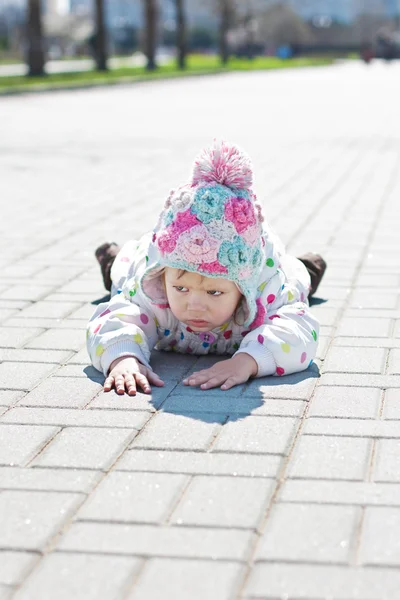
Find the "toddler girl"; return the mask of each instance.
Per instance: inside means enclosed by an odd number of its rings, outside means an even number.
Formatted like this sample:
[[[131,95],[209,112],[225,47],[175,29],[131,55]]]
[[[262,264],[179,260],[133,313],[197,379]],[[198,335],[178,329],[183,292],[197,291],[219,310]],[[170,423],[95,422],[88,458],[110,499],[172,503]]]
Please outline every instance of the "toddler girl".
[[[115,244],[104,244],[95,252],[101,266],[106,289],[111,289],[111,301],[98,306],[88,325],[87,346],[93,365],[105,375],[105,392],[115,387],[117,393],[135,395],[138,385],[148,394],[151,384],[162,387],[163,383],[148,362],[153,349],[184,353],[230,355],[227,359],[184,380],[184,384],[208,389],[220,386],[224,391],[253,377],[280,376],[304,370],[311,364],[316,354],[319,326],[308,307],[308,296],[315,292],[326,266],[321,256],[310,254],[300,259],[286,255],[281,244],[264,222],[261,209],[252,190],[252,167],[249,158],[236,147],[216,141],[212,148],[205,150],[195,162],[192,181],[170,193],[154,231],[135,241],[130,241],[121,249]]]

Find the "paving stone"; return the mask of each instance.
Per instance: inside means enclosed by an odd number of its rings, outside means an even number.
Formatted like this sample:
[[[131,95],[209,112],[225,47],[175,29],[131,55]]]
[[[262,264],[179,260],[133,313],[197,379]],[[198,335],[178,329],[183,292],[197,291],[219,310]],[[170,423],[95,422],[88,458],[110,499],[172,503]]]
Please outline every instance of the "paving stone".
[[[247,553],[252,536],[252,532],[248,530],[216,529],[209,528],[169,527],[146,525],[136,525],[77,522],[71,526],[58,544],[58,549],[67,551],[107,553],[129,555],[186,558],[196,558],[218,560],[243,560]]]
[[[37,301],[44,297],[53,289],[53,285],[44,285],[30,284],[29,282],[23,285],[19,284],[8,287],[8,289],[0,294],[0,298],[5,300],[9,299],[16,300],[20,300],[22,297],[24,300]]]
[[[56,350],[73,350],[78,351],[85,345],[85,337],[81,330],[77,329],[51,329],[36,337],[25,346],[29,348],[40,348]]]
[[[101,391],[102,385],[98,382],[94,382],[89,379],[73,378],[60,379],[60,378],[51,377],[43,382],[23,398],[19,403],[20,406],[28,406],[67,407],[84,407]]]
[[[360,347],[387,348],[400,348],[400,339],[392,338],[374,338],[348,337],[335,337],[333,341],[333,346],[348,346],[352,347],[356,346]]]
[[[53,363],[60,364],[69,358],[72,352],[68,351],[40,350],[19,349],[0,349],[0,361],[24,362],[45,363]]]
[[[90,364],[90,359],[86,347],[85,347],[80,350],[80,351],[75,353],[71,356],[67,362],[69,363],[67,364],[75,364],[86,365]]]
[[[383,337],[390,336],[391,320],[387,318],[365,318],[361,317],[357,318],[351,317],[344,317],[341,321],[336,334],[338,336],[363,337]]]
[[[395,389],[390,389],[385,392],[385,399],[383,415],[385,419],[393,419],[400,420],[400,388]],[[0,401],[1,403],[1,396]]]
[[[137,432],[129,429],[108,429],[76,427],[70,427],[62,430],[52,443],[37,457],[33,463],[35,465],[53,467],[64,467],[98,469],[105,469],[109,468],[126,447]]]
[[[243,398],[254,397],[263,399],[268,398],[277,398],[303,400],[308,400],[317,381],[317,371],[315,365],[303,373],[299,373],[282,377],[269,377],[265,384],[266,379],[259,379],[253,380],[249,386],[245,390],[243,394]]]
[[[317,389],[309,408],[308,417],[319,417],[373,419],[378,417],[381,398],[381,391],[375,388],[366,388],[319,386]]]
[[[400,507],[366,507],[359,554],[359,559],[362,564],[384,566],[393,566],[400,567]]]
[[[225,413],[231,415],[235,414],[242,415],[275,415],[300,416],[304,409],[304,402],[300,401],[277,399],[279,400],[269,399],[262,400],[251,397],[245,398],[241,397],[239,398],[233,397],[229,394],[214,395],[212,390],[205,392],[188,396],[178,393],[172,393],[163,404],[162,409],[165,412],[188,414],[198,412],[205,413],[209,412],[214,413]]]
[[[186,452],[163,451],[132,449],[126,452],[115,466],[115,470],[140,471],[198,474],[243,476],[256,477],[276,477],[281,466],[281,457],[272,455],[236,454]]]
[[[13,425],[2,424],[0,427],[0,465],[18,465],[23,466],[29,462],[58,432],[59,428],[55,427],[35,426]]]
[[[391,374],[400,375],[400,349],[394,349],[390,351],[388,369],[388,374]]]
[[[139,391],[134,397],[127,394],[119,395],[113,389],[109,392],[101,392],[92,400],[88,406],[91,409],[107,409],[122,410],[126,411],[145,410],[153,412],[160,407],[177,384],[173,381],[169,381],[162,387],[152,386],[151,394],[145,394]]]
[[[0,390],[0,406],[6,406],[6,407],[14,405],[19,400],[23,397],[24,393],[24,392],[20,391],[8,390]]]
[[[394,309],[397,307],[399,294],[393,293],[393,289],[383,289],[380,285],[378,289],[375,282],[374,287],[373,287],[360,290],[355,292],[352,297],[350,306],[357,308],[390,309]]]
[[[152,418],[150,422],[133,443],[133,447],[138,448],[178,450],[206,450],[213,440],[219,429],[219,424],[223,423],[226,419],[226,415],[212,414],[199,414],[187,416],[173,414],[159,413]]]
[[[336,372],[341,373],[345,372],[364,373],[383,373],[385,369],[387,350],[379,348],[366,348],[356,347],[352,348],[340,347],[332,347],[329,351],[328,355],[324,363],[324,372]]]
[[[53,371],[55,370],[56,366],[52,364],[30,363],[10,362],[0,363],[0,384],[3,389],[12,389],[28,391]]]
[[[322,385],[364,387],[377,387],[382,389],[395,387],[400,388],[400,376],[392,375],[360,374],[354,373],[324,373],[321,378],[320,384]]]
[[[29,341],[36,338],[39,335],[45,331],[41,328],[35,327],[23,327],[1,326],[0,329],[0,347],[5,348],[19,348]]]
[[[400,463],[399,459],[400,447],[400,439],[382,439],[377,441],[376,452],[374,476],[374,481],[400,482]]]
[[[57,590],[57,600],[69,600],[73,598],[77,600],[119,600],[129,588],[141,564],[140,559],[131,557],[115,556],[87,555],[54,553],[45,557],[39,566],[15,596],[15,600],[54,600],[54,590]]]
[[[24,580],[26,575],[39,560],[40,557],[36,554],[27,552],[5,551],[0,550],[0,584],[8,585],[10,586],[18,584]]]
[[[362,480],[366,474],[371,451],[371,441],[367,439],[362,439],[347,437],[316,436],[302,435],[290,464],[289,476],[295,478]]]
[[[253,417],[240,421],[233,422],[229,420],[222,429],[213,447],[213,451],[218,452],[237,452],[268,453],[286,455],[295,435],[298,423],[297,419],[286,417]]]
[[[352,551],[354,533],[361,509],[349,506],[343,506],[295,504],[278,504],[274,508],[260,542],[256,556],[256,560],[295,561],[324,563],[347,564]]]
[[[286,481],[280,492],[278,500],[284,502],[326,504],[335,504],[367,506],[369,505],[380,506],[400,506],[400,485],[395,483],[382,483],[359,481],[336,481],[305,479],[291,479]]]
[[[80,494],[51,492],[25,491],[3,491],[0,495],[0,512],[2,519],[0,526],[0,546],[14,549],[35,550],[43,550],[52,537],[59,531],[62,526],[74,513],[84,497]]]
[[[176,524],[203,526],[256,528],[265,511],[275,486],[272,481],[259,478],[255,479],[236,477],[224,477],[220,476],[196,476],[190,483],[177,507],[171,517],[171,523]]]
[[[400,424],[394,421],[389,421],[349,419],[327,419],[314,417],[307,420],[304,431],[306,434],[315,435],[363,437],[386,438],[400,438]]]
[[[77,516],[78,520],[89,520],[114,522],[141,523],[162,523],[168,516],[174,504],[178,500],[188,480],[187,476],[156,473],[131,473],[119,471],[110,473],[100,484],[94,493],[81,509]]]
[[[79,365],[67,364],[69,365],[61,366],[55,373],[55,377],[75,377],[88,378],[91,380],[100,381],[103,385],[105,378],[103,373],[94,368],[92,365]]]
[[[0,420],[2,422],[21,424],[56,425],[63,427],[69,426],[131,428],[139,430],[143,427],[150,416],[148,412],[140,411],[120,411],[69,409],[55,408],[35,408],[18,406],[8,411]]]
[[[176,600],[205,600],[230,600],[234,595],[235,590],[243,571],[243,566],[234,562],[220,562],[167,559],[152,558],[148,561],[132,591],[126,598],[130,600],[146,600],[160,598],[172,598]]]
[[[36,302],[30,306],[22,310],[20,314],[21,318],[27,317],[28,318],[38,318],[42,317],[47,318],[53,318],[57,319],[66,317],[77,310],[81,306],[80,303],[74,302],[50,302],[47,300]]]
[[[103,475],[100,471],[69,469],[34,468],[0,467],[0,489],[29,490],[35,490],[39,491],[44,490],[70,492],[82,492],[86,493],[92,490]]]
[[[6,325],[10,328],[14,328],[26,326],[40,326],[43,330],[48,329],[57,330],[61,329],[74,330],[81,330],[81,340],[85,340],[86,323],[82,320],[66,318],[64,319],[36,318],[19,318],[18,316],[14,316],[6,321]],[[72,344],[67,344],[70,346],[78,346],[73,341],[73,335],[69,334],[72,339]],[[82,344],[77,348],[67,348],[70,350],[76,350],[81,348],[84,345]],[[74,336],[78,336],[77,332]]]
[[[319,600],[331,598],[337,600],[390,600],[396,597],[400,584],[400,572],[393,569],[374,568],[346,567],[323,565],[258,563],[255,567],[248,584],[244,598],[249,599],[275,600],[284,598],[300,600]]]

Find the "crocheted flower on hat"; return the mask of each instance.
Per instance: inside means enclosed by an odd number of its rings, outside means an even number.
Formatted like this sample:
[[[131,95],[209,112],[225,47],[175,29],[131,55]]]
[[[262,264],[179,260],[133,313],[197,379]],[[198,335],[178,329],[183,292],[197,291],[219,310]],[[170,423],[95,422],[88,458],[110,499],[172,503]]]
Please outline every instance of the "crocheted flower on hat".
[[[240,197],[234,197],[225,205],[225,218],[234,224],[237,232],[241,233],[256,224],[256,218],[254,206],[248,199]]]
[[[210,236],[207,230],[203,225],[198,225],[183,233],[181,235],[176,246],[176,253],[184,258],[187,262],[195,264],[207,263],[211,263],[217,260],[218,250],[221,243],[220,241],[211,237]]]
[[[220,220],[224,214],[225,204],[230,195],[229,190],[225,189],[221,186],[216,185],[216,186],[201,188],[196,192],[191,209],[192,213],[196,214],[199,220],[206,224],[207,224],[213,220]]]

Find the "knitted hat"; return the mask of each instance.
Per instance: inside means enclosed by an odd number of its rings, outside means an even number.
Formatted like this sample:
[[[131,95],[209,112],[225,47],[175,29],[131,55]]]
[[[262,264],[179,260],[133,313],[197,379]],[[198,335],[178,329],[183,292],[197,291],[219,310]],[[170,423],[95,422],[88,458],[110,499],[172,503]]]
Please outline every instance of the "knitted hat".
[[[257,310],[256,300],[259,278],[262,268],[262,225],[261,207],[255,202],[256,198],[252,191],[252,167],[249,157],[235,146],[215,141],[212,147],[203,151],[195,162],[192,181],[172,192],[166,202],[153,236],[148,258],[148,265],[140,283],[143,293],[160,306],[166,302],[165,291],[159,279],[162,268],[167,266],[200,274],[212,278],[225,278],[236,283],[246,300],[244,325],[248,326],[254,321]]]

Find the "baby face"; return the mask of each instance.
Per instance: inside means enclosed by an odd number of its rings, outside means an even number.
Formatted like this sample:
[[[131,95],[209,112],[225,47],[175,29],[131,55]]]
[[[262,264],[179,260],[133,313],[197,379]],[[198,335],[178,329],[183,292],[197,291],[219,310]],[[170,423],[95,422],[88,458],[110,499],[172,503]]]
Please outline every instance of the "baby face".
[[[234,282],[221,278],[208,278],[195,273],[187,272],[183,273],[177,269],[167,267],[165,271],[165,284],[168,301],[171,309],[176,318],[187,325],[195,332],[206,332],[224,324],[231,319],[242,297],[241,293]]]

